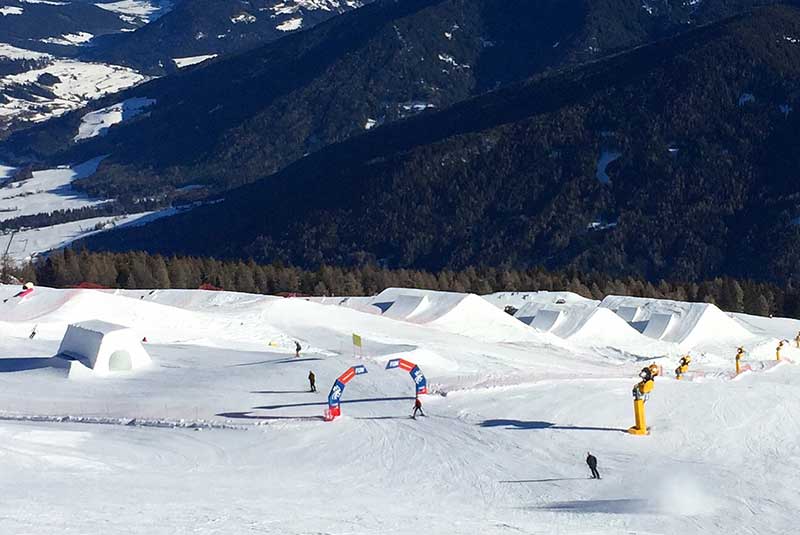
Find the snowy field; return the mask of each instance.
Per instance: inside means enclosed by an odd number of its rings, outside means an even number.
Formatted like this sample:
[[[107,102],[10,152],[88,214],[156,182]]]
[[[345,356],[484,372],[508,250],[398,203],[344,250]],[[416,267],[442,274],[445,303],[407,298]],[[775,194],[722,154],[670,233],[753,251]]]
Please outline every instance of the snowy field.
[[[0,504],[0,533],[176,533],[373,534],[576,533],[580,534],[793,533],[800,496],[800,429],[799,350],[787,344],[778,363],[774,352],[779,339],[795,339],[800,321],[731,315],[705,305],[611,297],[600,303],[564,293],[497,294],[483,297],[392,288],[373,298],[286,299],[221,292],[52,290],[40,287],[20,301],[17,285],[0,288],[0,346],[0,457],[6,482],[14,488]],[[130,326],[142,337],[153,362],[148,368],[104,377],[71,376],[69,360],[54,358],[68,324],[95,319]],[[633,424],[631,389],[641,368],[655,361],[666,370],[646,406],[651,435],[639,438],[624,431]],[[423,397],[427,418],[409,419],[415,388],[406,371],[384,369],[388,360],[399,356],[418,364],[426,375],[431,393]],[[354,364],[369,369],[349,383],[343,395],[342,416],[330,423],[321,420],[333,380]],[[733,354],[740,343],[748,350],[744,363],[753,369],[733,377]],[[671,372],[686,351],[695,357],[688,375],[678,382]],[[584,458],[588,450],[598,456],[601,481],[590,480]],[[315,371],[319,393],[308,393],[308,370]],[[363,349],[353,349],[352,334],[362,336]],[[516,319],[502,311],[509,304],[519,310]],[[294,340],[304,346],[300,358],[294,357]]]

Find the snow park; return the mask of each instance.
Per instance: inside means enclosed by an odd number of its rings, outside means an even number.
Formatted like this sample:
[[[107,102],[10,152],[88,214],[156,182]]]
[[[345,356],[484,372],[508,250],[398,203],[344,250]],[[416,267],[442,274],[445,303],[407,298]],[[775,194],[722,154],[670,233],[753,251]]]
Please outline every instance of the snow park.
[[[4,284],[0,289],[0,463],[5,487],[0,532],[114,533],[461,534],[486,533],[794,533],[800,496],[795,479],[800,470],[799,320],[725,313],[714,305],[613,296],[597,302],[566,292],[499,293],[483,296],[392,287],[373,297],[287,298],[219,291],[55,289]],[[586,461],[591,452],[601,479],[594,479]]]

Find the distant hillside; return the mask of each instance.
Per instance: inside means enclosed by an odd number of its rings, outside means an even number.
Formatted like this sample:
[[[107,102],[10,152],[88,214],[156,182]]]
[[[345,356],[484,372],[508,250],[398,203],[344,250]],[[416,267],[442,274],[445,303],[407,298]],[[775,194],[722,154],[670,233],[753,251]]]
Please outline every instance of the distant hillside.
[[[223,55],[244,50],[273,41],[290,33],[306,29],[332,17],[367,4],[373,0],[192,0],[179,2],[171,12],[157,21],[133,33],[112,35],[100,40],[94,48],[85,52],[84,57],[133,67],[152,75],[160,75],[177,70],[181,64],[174,59],[212,55]]]
[[[44,126],[16,135],[0,149],[0,159],[10,162],[41,159],[56,163],[84,160],[100,154],[110,154],[96,175],[78,184],[88,193],[103,197],[139,197],[170,194],[176,187],[206,185],[211,194],[257,180],[325,147],[384,124],[436,110],[517,81],[597,59],[744,9],[761,1],[658,2],[658,7],[635,0],[406,0],[382,0],[250,52],[136,87],[126,93],[91,104],[92,110],[132,97],[155,99],[157,103],[136,120],[110,129],[107,135],[73,142],[87,108]],[[138,35],[182,20],[180,7]],[[204,2],[180,4],[188,9]],[[218,2],[217,9],[226,9],[227,2]],[[146,50],[161,50],[150,42]]]
[[[456,268],[470,265],[575,267],[588,271],[694,280],[722,275],[796,281],[800,264],[800,184],[796,179],[800,154],[800,11],[794,7],[763,9],[600,61],[509,87],[444,110],[386,126],[304,158],[278,174],[229,194],[220,202],[137,229],[110,233],[87,241],[92,248],[133,249],[284,261],[306,266],[374,261],[397,267]]]

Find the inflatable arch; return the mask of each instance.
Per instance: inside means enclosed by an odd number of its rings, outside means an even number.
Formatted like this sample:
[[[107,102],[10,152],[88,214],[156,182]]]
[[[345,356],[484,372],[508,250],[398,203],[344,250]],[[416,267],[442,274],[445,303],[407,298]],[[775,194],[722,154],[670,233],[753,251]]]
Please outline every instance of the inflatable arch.
[[[389,361],[386,366],[386,370],[398,368],[409,372],[413,381],[414,381],[417,395],[428,394],[427,385],[427,381],[424,375],[421,371],[418,365],[404,359],[400,358],[398,359],[394,359]]]
[[[358,365],[350,368],[338,377],[334,383],[328,397],[328,408],[325,414],[325,421],[331,421],[341,415],[340,403],[345,387],[354,377],[368,373],[367,368],[363,365]]]

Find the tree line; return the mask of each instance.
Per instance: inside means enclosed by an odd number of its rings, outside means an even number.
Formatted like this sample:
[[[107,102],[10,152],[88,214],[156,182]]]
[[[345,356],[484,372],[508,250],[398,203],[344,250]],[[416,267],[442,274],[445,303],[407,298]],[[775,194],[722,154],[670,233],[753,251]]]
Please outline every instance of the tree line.
[[[5,282],[16,280],[60,288],[88,285],[127,289],[189,289],[206,288],[265,294],[299,294],[321,296],[345,296],[374,295],[388,287],[409,287],[452,292],[469,292],[483,295],[500,291],[569,291],[588,298],[601,299],[608,295],[617,295],[713,303],[728,311],[763,315],[800,316],[800,289],[789,284],[783,287],[768,283],[723,277],[700,282],[651,282],[633,277],[616,278],[600,273],[583,273],[573,269],[554,271],[538,268],[522,270],[487,267],[470,267],[463,270],[444,270],[437,272],[407,269],[388,269],[369,265],[358,267],[322,266],[314,270],[279,264],[259,264],[253,261],[231,261],[185,256],[164,256],[138,252],[119,253],[79,251],[64,249],[20,267],[12,267],[4,263]]]

